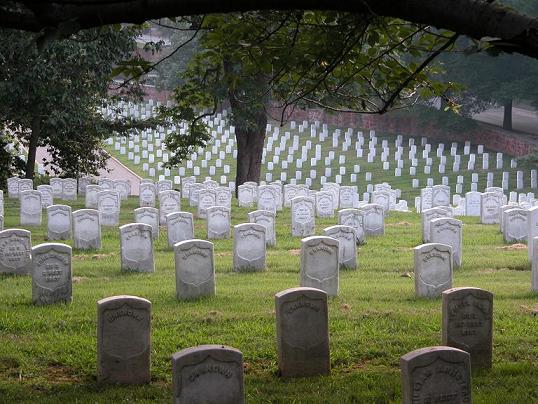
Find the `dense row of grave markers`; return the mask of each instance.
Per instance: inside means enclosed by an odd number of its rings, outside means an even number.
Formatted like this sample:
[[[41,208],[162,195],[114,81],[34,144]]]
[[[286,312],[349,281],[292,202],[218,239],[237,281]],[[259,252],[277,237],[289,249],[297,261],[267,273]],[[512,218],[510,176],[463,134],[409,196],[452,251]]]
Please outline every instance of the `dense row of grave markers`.
[[[259,208],[249,213],[249,222],[233,226],[233,269],[238,272],[265,271],[266,248],[276,244],[275,218],[283,208],[291,209],[291,234],[302,238],[299,287],[275,294],[276,334],[279,373],[283,377],[300,377],[329,374],[330,369],[328,297],[339,295],[339,269],[357,269],[357,248],[368,236],[383,236],[385,215],[396,209],[398,192],[386,184],[377,184],[372,192],[372,204],[359,201],[355,188],[329,183],[319,192],[304,186],[259,185],[251,183],[240,186],[238,205]],[[424,244],[414,248],[416,297],[442,298],[442,345],[412,351],[401,358],[402,402],[431,401],[471,402],[470,368],[491,368],[492,350],[493,294],[478,288],[452,288],[453,269],[462,264],[462,222],[454,218],[458,208],[450,206],[450,189],[444,186],[435,186],[421,191],[420,203]],[[140,207],[133,212],[135,222],[119,227],[122,271],[154,272],[153,240],[159,236],[159,226],[166,226],[169,246],[174,250],[178,301],[216,295],[213,243],[208,240],[230,237],[232,200],[230,191],[209,180],[201,184],[190,180],[182,186],[183,194],[173,189],[169,181],[141,183]],[[101,179],[97,186],[89,183],[81,190],[75,182],[51,180],[51,185],[42,192],[24,188],[12,197],[20,199],[21,224],[41,225],[41,210],[46,207],[48,220],[47,236],[49,240],[73,239],[75,248],[100,248],[102,226],[118,226],[121,201],[130,194],[130,187],[123,182],[118,188],[113,180]],[[136,296],[113,296],[98,301],[97,360],[99,381],[126,384],[150,383],[151,327],[151,302]],[[198,399],[235,403],[244,401],[242,353],[236,349],[219,345],[204,345],[183,350],[172,356],[174,402],[194,402]],[[71,247],[58,243],[46,243],[31,247],[31,232],[19,228],[0,231],[0,272],[32,275],[32,301],[37,305],[72,302]],[[538,248],[538,209],[533,198],[508,202],[501,189],[487,189],[476,198],[469,196],[474,212],[484,224],[499,224],[506,242],[530,241],[529,258],[532,262],[532,289],[538,291],[538,271],[535,252]],[[56,187],[56,194],[66,201],[78,193],[85,195],[87,205],[95,207],[73,211],[66,205],[52,204],[44,206],[42,197]],[[193,214],[181,211],[181,196],[197,207],[197,216],[207,221],[207,240],[194,240]],[[314,235],[315,217],[334,217],[337,210],[337,224],[326,228],[323,235]]]
[[[452,187],[456,194],[463,194],[464,187],[477,192],[479,181],[485,181],[485,186],[490,187],[495,183],[507,191],[511,188],[519,190],[525,188],[536,189],[538,185],[537,170],[511,172],[501,170],[518,168],[516,160],[512,158],[508,164],[502,152],[494,154],[485,150],[483,145],[473,146],[469,142],[432,145],[426,137],[408,138],[399,135],[391,139],[381,138],[374,130],[362,131],[351,128],[332,128],[320,122],[299,122],[291,121],[288,128],[268,124],[266,131],[266,141],[262,155],[262,182],[269,183],[276,181],[293,184],[320,185],[332,182],[346,186],[367,183],[367,193],[372,194],[370,182],[374,181],[371,164],[377,162],[383,164],[383,170],[389,172],[396,178],[408,175],[411,186],[415,188],[434,185],[434,177],[442,176],[441,183]],[[218,183],[233,190],[236,184],[229,177],[237,155],[234,126],[228,126],[227,111],[223,110],[218,114],[204,118],[204,122],[210,127],[212,139],[206,148],[198,148],[187,159],[186,165],[175,170],[163,166],[174,153],[166,150],[164,137],[174,130],[184,134],[188,128],[184,125],[143,131],[130,137],[114,137],[107,140],[113,152],[125,157],[139,171],[152,178],[161,180],[167,179],[178,185],[187,177],[194,176],[199,179],[209,176],[218,179]],[[123,115],[152,116],[157,105],[153,103],[144,105],[121,105]],[[423,174],[433,176],[424,182],[416,176]],[[351,159],[365,160],[364,164],[350,164]],[[102,111],[106,115],[112,115],[116,112],[110,108]],[[470,172],[470,178],[465,178],[464,172]],[[457,175],[456,183],[449,183]],[[531,181],[523,181],[528,176]]]

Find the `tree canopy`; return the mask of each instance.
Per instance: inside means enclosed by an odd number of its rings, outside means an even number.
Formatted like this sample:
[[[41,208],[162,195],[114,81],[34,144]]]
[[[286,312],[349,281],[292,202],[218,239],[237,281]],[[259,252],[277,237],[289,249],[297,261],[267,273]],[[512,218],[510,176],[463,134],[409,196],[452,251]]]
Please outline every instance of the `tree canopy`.
[[[110,135],[109,123],[102,117],[98,108],[103,102],[107,94],[110,75],[115,65],[124,58],[130,57],[134,42],[132,29],[117,30],[110,27],[82,31],[66,39],[51,42],[43,52],[37,49],[36,34],[20,31],[6,30],[1,31],[0,62],[0,122],[14,133],[17,139],[28,148],[26,176],[32,179],[34,172],[36,147],[45,146],[51,156],[51,161],[44,162],[52,173],[59,169],[66,175],[77,175],[81,173],[94,173],[103,166],[107,158],[101,147],[102,140]]]

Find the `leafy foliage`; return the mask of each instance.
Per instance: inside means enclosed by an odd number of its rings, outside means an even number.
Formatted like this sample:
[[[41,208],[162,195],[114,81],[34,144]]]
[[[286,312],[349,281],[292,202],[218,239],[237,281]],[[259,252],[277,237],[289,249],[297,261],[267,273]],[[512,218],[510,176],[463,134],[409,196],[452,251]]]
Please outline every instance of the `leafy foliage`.
[[[5,30],[1,32],[0,51],[0,122],[12,130],[20,142],[31,150],[39,146],[46,146],[53,160],[45,162],[49,172],[61,171],[64,175],[76,176],[82,173],[95,173],[107,159],[101,150],[101,141],[110,134],[109,126],[99,112],[98,106],[102,105],[107,94],[108,86],[114,66],[129,56],[133,48],[135,29],[131,28],[104,27],[100,29],[82,31],[64,40],[52,40],[41,50],[37,47],[36,35],[24,32]],[[26,172],[32,175],[34,162],[30,158]]]
[[[327,11],[260,11],[236,14],[206,16],[200,23],[199,51],[182,77],[183,83],[175,92],[176,108],[164,113],[168,118],[190,121],[190,139],[204,140],[207,136],[207,128],[195,124],[196,112],[225,103],[232,106],[231,120],[236,127],[251,128],[259,123],[259,111],[269,114],[277,108],[279,115],[272,117],[284,121],[291,108],[314,106],[336,111],[380,113],[414,104],[422,96],[442,95],[454,86],[442,80],[440,66],[432,62],[439,50],[450,47],[456,37],[445,32],[432,31],[429,26],[419,26],[395,19]],[[167,145],[177,153],[169,164],[178,164],[189,152],[179,150],[189,142],[175,138],[186,135],[175,133],[168,136]]]

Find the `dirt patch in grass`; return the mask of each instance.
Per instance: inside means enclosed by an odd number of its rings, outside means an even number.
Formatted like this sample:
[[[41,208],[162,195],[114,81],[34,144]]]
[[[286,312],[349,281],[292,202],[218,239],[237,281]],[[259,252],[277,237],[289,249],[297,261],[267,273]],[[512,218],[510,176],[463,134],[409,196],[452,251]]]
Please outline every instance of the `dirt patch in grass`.
[[[68,366],[62,364],[56,363],[49,363],[45,371],[45,376],[50,383],[55,384],[60,384],[71,383],[80,381],[80,377],[76,373],[74,369]]]
[[[536,317],[538,314],[538,305],[526,306],[528,305],[521,305],[520,307],[526,315],[527,314],[531,314],[531,315]]]
[[[99,260],[118,255],[117,253],[110,253],[106,254],[94,254],[90,255],[88,254],[74,255],[72,258],[73,261],[78,261],[95,260]]]
[[[402,222],[393,223],[389,223],[384,226],[388,227],[408,227],[413,225],[411,223],[406,221],[402,221]]]
[[[14,379],[21,379],[21,374],[20,365],[18,361],[14,358],[6,357],[0,357],[0,378],[5,379],[9,378]]]
[[[290,249],[292,250],[288,250],[289,255],[296,256],[300,256],[301,250],[299,249]]]
[[[513,244],[505,246],[495,247],[496,249],[505,250],[522,250],[527,249],[527,245],[520,243],[515,243],[517,244]]]
[[[72,281],[74,283],[80,283],[89,279],[88,277],[80,276],[73,276]]]
[[[221,252],[214,254],[218,257],[230,256],[233,254],[230,252]]]

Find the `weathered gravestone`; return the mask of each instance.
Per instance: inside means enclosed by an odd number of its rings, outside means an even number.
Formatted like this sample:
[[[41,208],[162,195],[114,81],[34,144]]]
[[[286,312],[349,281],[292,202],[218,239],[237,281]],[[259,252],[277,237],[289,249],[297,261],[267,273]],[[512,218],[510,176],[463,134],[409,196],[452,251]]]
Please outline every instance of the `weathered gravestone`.
[[[216,187],[218,188],[214,188],[214,190],[216,194],[216,206],[223,206],[228,208],[231,209],[231,205],[232,195],[230,189],[226,187]]]
[[[91,209],[80,209],[72,213],[73,223],[74,245],[75,249],[101,249],[101,233],[99,213],[97,210]]]
[[[234,226],[233,261],[233,267],[235,272],[244,272],[265,271],[266,252],[265,233],[265,228],[263,225],[254,223],[245,223]]]
[[[180,207],[181,198],[181,194],[177,191],[171,190],[167,190],[159,193],[159,202],[160,210],[159,208],[160,216],[160,224],[162,225],[166,224],[166,215],[174,212],[181,211],[181,205]]]
[[[51,178],[50,177],[49,183],[52,187],[53,189],[53,196],[56,198],[62,198],[63,190],[63,179],[55,177]]]
[[[267,210],[275,213],[279,204],[279,195],[277,190],[271,185],[262,185],[258,187],[258,191],[257,204],[258,210]]]
[[[188,198],[189,196],[190,190],[190,186],[194,183],[196,182],[196,178],[192,176],[190,177],[185,177],[181,178],[181,194],[183,198]]]
[[[365,240],[364,223],[363,211],[355,208],[349,208],[338,211],[338,224],[352,227],[355,231],[356,239],[357,244],[364,244]]]
[[[97,209],[98,207],[98,199],[97,194],[102,191],[104,190],[98,185],[89,185],[86,187],[85,202],[85,207],[89,209]]]
[[[270,186],[275,190],[276,198],[276,209],[280,212],[283,208],[283,196],[282,187],[280,183],[276,183],[274,182],[269,185]]]
[[[534,206],[528,209],[527,218],[527,234],[528,254],[528,258],[529,262],[533,262],[534,246],[534,239],[538,234],[538,206]]]
[[[443,291],[452,288],[452,248],[447,245],[435,243],[427,243],[414,248],[415,293],[419,297],[426,297],[431,298],[440,296]]]
[[[320,191],[315,193],[316,209],[316,215],[319,217],[334,217],[333,194],[328,191]]]
[[[380,190],[378,191],[374,191],[372,194],[372,203],[378,204],[378,205],[382,206],[383,210],[385,214],[390,210],[391,204],[391,192],[387,190]]]
[[[206,208],[207,220],[207,239],[226,239],[230,237],[230,231],[231,213],[230,209],[225,207],[219,206],[213,206],[207,209]]]
[[[24,178],[25,179],[19,179],[18,183],[19,189],[19,198],[22,191],[31,190],[33,190],[33,180]]]
[[[41,196],[42,208],[46,208],[54,204],[53,197],[53,191],[52,186],[48,185],[39,185],[38,184],[37,189],[41,194]]]
[[[32,269],[32,257],[31,253],[32,249],[31,232],[27,230],[19,229],[9,229],[0,231],[0,273],[6,273],[20,275],[26,275],[31,273]]]
[[[339,244],[337,240],[330,237],[320,236],[313,236],[301,239],[301,247],[300,286],[305,287],[313,287],[324,291],[330,296],[334,296],[338,295],[339,283]]]
[[[76,200],[77,198],[77,193],[78,189],[77,180],[73,178],[65,178],[63,179],[62,180],[62,197],[60,197],[64,200]]]
[[[450,206],[450,187],[446,185],[434,185],[432,188],[432,207],[443,206]]]
[[[340,268],[356,270],[357,268],[357,258],[355,230],[353,227],[344,225],[336,225],[325,228],[324,231],[325,236],[331,237],[339,241],[339,258]]]
[[[211,179],[207,177],[206,176],[206,180],[203,183],[205,189],[215,189],[219,186],[217,181]]]
[[[463,223],[459,220],[452,218],[448,218],[447,217],[430,220],[430,236],[429,240],[433,243],[438,243],[448,245],[452,247],[452,251],[453,265],[459,267],[462,265],[462,241]]]
[[[109,297],[98,301],[97,306],[98,315],[97,320],[97,353],[98,381],[123,384],[141,384],[150,382],[151,329],[151,301],[139,297],[122,295]]]
[[[471,364],[473,369],[482,368],[491,368],[492,362],[493,296],[491,292],[482,289],[470,287],[461,287],[447,290],[442,293],[442,341],[443,345],[461,349],[469,353],[471,357]]]
[[[193,207],[197,207],[198,205],[199,192],[204,189],[205,189],[203,184],[199,183],[193,183],[189,188],[189,206]]]
[[[216,206],[216,193],[214,189],[204,189],[199,192],[198,202],[197,217],[200,218],[207,218],[207,209],[211,207]]]
[[[248,213],[249,222],[254,223],[260,224],[264,226],[266,231],[265,234],[266,245],[271,246],[276,246],[275,217],[275,213],[273,212],[262,210],[256,210]]]
[[[401,357],[400,362],[402,390],[402,404],[428,403],[440,403],[471,404],[471,376],[470,355],[466,352],[459,349],[445,346],[434,346],[415,350]]]
[[[507,202],[509,203],[500,206],[498,210],[498,215],[499,219],[498,224],[499,222],[499,231],[504,234],[504,230],[505,230],[503,221],[504,219],[504,212],[510,209],[519,208],[519,206],[517,202]]]
[[[301,237],[313,235],[315,232],[315,208],[314,199],[309,197],[294,197],[291,202],[291,216],[292,236],[297,236]]]
[[[119,192],[112,190],[105,190],[97,193],[98,208],[100,215],[100,224],[103,226],[119,226],[120,202],[121,204]]]
[[[309,196],[308,188],[303,185],[287,184],[283,186],[284,190],[284,206],[286,207],[290,207],[291,205],[291,201],[294,197],[301,196]]]
[[[252,207],[257,199],[257,186],[251,185],[243,184],[238,187],[238,205],[241,207]]]
[[[187,240],[194,239],[194,234],[193,217],[192,213],[188,212],[173,212],[166,216],[168,243],[169,247],[173,247],[178,242]]]
[[[334,210],[338,209],[339,205],[339,201],[340,185],[335,183],[327,182],[323,184],[322,191],[326,191],[331,193],[332,197],[333,209]]]
[[[147,182],[141,182],[139,186],[139,201],[140,207],[155,207],[156,195],[156,189],[155,184]]]
[[[91,177],[81,177],[79,178],[78,179],[78,194],[84,196],[86,192],[86,187],[92,183],[92,181]]]
[[[67,240],[71,238],[72,226],[71,207],[66,205],[52,205],[47,208],[47,216],[48,220],[47,225],[47,240]]]
[[[3,216],[4,216],[4,195],[3,190],[0,190],[0,215]]]
[[[422,236],[423,242],[430,242],[431,231],[430,230],[430,224],[431,220],[444,217],[453,217],[453,210],[449,207],[444,207],[440,206],[438,207],[432,208],[421,211]]]
[[[72,301],[72,281],[71,258],[72,254],[71,247],[67,245],[58,243],[43,243],[32,248],[32,300],[35,305],[43,305],[61,302],[68,303]]]
[[[8,197],[9,198],[19,198],[19,182],[20,178],[16,177],[11,177],[7,179]]]
[[[36,190],[25,190],[20,192],[20,222],[21,226],[40,226],[42,219],[42,210],[41,193]]]
[[[152,228],[150,225],[141,223],[131,223],[119,227],[120,233],[121,265],[122,271],[155,272],[153,251]]]
[[[170,180],[160,180],[155,184],[157,193],[160,197],[160,193],[166,191],[172,190],[172,181]]]
[[[140,208],[134,209],[134,221],[138,223],[142,223],[150,225],[152,228],[152,237],[155,241],[159,236],[159,210],[155,208],[149,207],[142,207]]]
[[[275,295],[276,327],[279,371],[282,377],[302,377],[320,375],[326,375],[330,373],[330,358],[328,320],[327,293],[318,289],[306,287],[301,287],[284,290]]]
[[[193,299],[205,296],[212,296],[216,293],[214,264],[213,243],[203,240],[195,239],[180,241],[174,245],[176,280],[176,293],[178,299]]]
[[[98,181],[98,185],[104,190],[114,190],[114,182],[112,179],[104,177],[100,177]]]
[[[239,350],[222,345],[202,345],[197,347],[187,348],[172,355],[173,399],[174,404],[241,404],[245,403],[244,394],[243,369],[243,355]]]
[[[502,204],[503,200],[502,195],[496,192],[487,192],[481,194],[481,207],[480,222],[483,224],[499,224],[499,216],[498,214],[499,208]]]
[[[362,213],[362,226],[365,236],[369,236],[370,235],[375,236],[380,235],[384,235],[384,227],[385,225],[383,208],[381,205],[375,204],[367,204],[360,207],[359,209]]]
[[[481,192],[472,191],[465,194],[465,216],[471,216],[480,217],[481,211]]]
[[[4,230],[4,216],[2,215],[0,215],[0,231]]]
[[[421,197],[420,195],[421,201],[421,211],[432,208],[432,187],[428,187],[421,189]]]
[[[350,186],[341,186],[339,192],[339,208],[342,209],[349,208],[353,208],[355,203],[356,195],[356,193],[354,187]]]
[[[114,190],[118,191],[120,195],[121,200],[128,200],[129,197],[131,193],[131,185],[129,180],[123,180],[119,179],[121,180],[114,180]]]
[[[528,214],[527,210],[520,208],[512,208],[504,211],[503,218],[503,225],[504,229],[503,233],[504,241],[508,243],[518,242],[522,242],[526,241],[527,237],[528,229],[528,225],[527,220]]]

